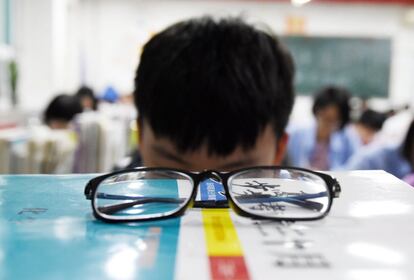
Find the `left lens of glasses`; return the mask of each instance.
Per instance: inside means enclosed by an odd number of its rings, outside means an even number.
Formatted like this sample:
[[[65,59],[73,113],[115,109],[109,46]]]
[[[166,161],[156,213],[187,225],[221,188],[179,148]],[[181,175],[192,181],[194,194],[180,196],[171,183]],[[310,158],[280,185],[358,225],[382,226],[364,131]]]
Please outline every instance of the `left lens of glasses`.
[[[191,177],[181,172],[171,171],[145,170],[147,171],[136,171],[120,173],[107,178],[98,185],[94,198],[94,207],[97,214],[106,219],[111,220],[142,220],[170,216],[181,210],[188,202],[191,197],[194,185]]]

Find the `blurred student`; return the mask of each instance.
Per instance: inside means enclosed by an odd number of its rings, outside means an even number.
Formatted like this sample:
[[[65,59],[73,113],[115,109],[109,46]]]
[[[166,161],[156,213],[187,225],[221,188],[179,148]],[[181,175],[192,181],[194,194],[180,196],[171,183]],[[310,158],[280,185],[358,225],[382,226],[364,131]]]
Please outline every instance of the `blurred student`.
[[[75,115],[82,112],[82,107],[79,100],[76,96],[61,94],[54,97],[49,104],[44,112],[44,121],[50,128],[55,129],[64,129],[68,128],[71,121]]]
[[[402,143],[394,144],[393,145],[387,144],[379,146],[375,145],[359,152],[352,157],[347,165],[347,169],[352,170],[378,170],[376,169],[384,170],[399,178],[406,176],[413,172],[414,162],[414,120],[412,120],[404,139]]]
[[[97,110],[98,102],[98,100],[95,95],[93,90],[90,88],[86,86],[81,86],[75,94],[79,99],[83,109],[83,111],[86,111]]]
[[[289,134],[288,151],[288,161],[290,165],[321,170],[328,170],[340,168],[349,158],[358,147],[357,140],[347,134],[344,129],[350,119],[350,107],[349,103],[351,95],[347,90],[339,87],[331,86],[322,89],[314,95],[314,101],[312,111],[315,118],[315,122],[301,127],[293,127]]]
[[[366,109],[359,118],[353,126],[359,139],[360,139],[361,145],[367,145],[374,142],[377,134],[381,130],[384,123],[388,116],[384,113],[381,113],[371,109]]]
[[[139,114],[138,118],[141,160],[138,155],[130,166],[161,166],[194,170],[214,169],[219,170],[228,170],[251,166],[279,164],[284,156],[287,139],[285,128],[294,102],[293,79],[294,68],[291,57],[275,36],[245,23],[240,18],[216,19],[205,17],[180,22],[173,25],[151,38],[144,47],[136,74],[134,97]]]
[[[410,125],[403,143],[402,146],[402,154],[405,160],[409,162],[411,169],[409,174],[405,175],[403,179],[409,184],[414,187],[414,118]]]

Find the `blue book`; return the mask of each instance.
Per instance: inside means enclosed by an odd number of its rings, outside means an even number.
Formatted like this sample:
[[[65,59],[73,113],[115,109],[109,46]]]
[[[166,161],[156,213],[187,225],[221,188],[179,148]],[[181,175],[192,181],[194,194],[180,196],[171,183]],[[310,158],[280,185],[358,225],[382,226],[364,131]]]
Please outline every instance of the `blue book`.
[[[86,200],[83,193],[85,185],[94,175],[66,175],[54,176],[50,175],[18,176],[0,176],[0,279],[166,279],[172,279],[174,274],[180,223],[180,217],[155,222],[114,224],[108,224],[97,220],[93,217],[90,201]]]

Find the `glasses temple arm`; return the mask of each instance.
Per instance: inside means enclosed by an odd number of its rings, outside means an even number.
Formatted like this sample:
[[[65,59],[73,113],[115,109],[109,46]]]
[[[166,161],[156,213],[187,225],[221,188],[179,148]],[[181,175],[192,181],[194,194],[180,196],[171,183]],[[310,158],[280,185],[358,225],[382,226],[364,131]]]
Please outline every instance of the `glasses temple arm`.
[[[289,203],[306,208],[312,210],[316,210],[320,211],[323,207],[323,204],[318,202],[312,201],[306,201],[309,199],[319,198],[327,195],[326,191],[314,194],[306,194],[287,197],[256,197],[252,196],[236,197],[237,201],[240,201],[240,203],[261,203],[284,202]]]
[[[179,204],[185,201],[185,199],[174,198],[150,197],[139,197],[139,198],[132,201],[123,203],[115,204],[107,206],[103,206],[97,207],[98,211],[105,214],[110,215],[123,210],[127,209],[136,205],[151,203],[166,203]],[[99,198],[116,199],[129,199],[127,200],[134,199],[128,196],[109,195],[101,193],[98,193],[98,198],[100,195],[104,195],[102,198],[102,196]],[[125,198],[120,198],[123,197]]]

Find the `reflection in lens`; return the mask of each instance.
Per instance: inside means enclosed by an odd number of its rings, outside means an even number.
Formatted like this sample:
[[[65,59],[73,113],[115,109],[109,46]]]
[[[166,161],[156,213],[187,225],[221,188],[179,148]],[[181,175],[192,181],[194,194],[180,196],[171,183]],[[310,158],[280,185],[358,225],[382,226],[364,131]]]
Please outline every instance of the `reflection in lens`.
[[[185,174],[173,171],[132,171],[134,172],[123,173],[112,176],[100,183],[96,191],[94,199],[94,206],[96,210],[102,217],[113,220],[135,220],[162,217],[171,215],[179,211],[190,199],[193,188],[193,180]]]
[[[309,172],[292,169],[261,169],[257,168],[247,170],[236,174],[229,178],[228,184],[230,196],[241,209],[249,213],[261,216],[268,217],[288,219],[308,219],[317,218],[323,216],[329,208],[330,195],[326,184],[324,180],[318,176]]]

